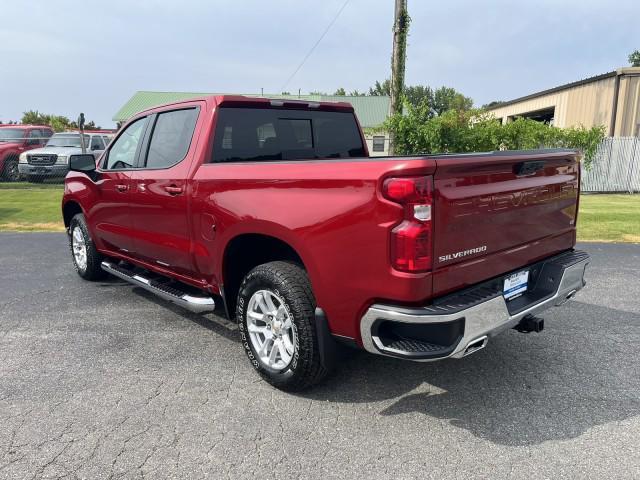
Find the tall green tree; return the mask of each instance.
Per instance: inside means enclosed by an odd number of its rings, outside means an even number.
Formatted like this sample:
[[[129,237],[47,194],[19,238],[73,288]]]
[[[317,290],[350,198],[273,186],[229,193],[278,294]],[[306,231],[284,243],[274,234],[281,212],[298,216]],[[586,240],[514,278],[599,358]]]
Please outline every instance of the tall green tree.
[[[418,85],[411,86],[409,85],[404,87],[404,93],[405,101],[414,107],[417,107],[423,103],[427,104],[430,117],[439,115],[451,109],[460,110],[470,110],[473,106],[473,102],[471,98],[465,96],[459,92],[452,88],[443,86],[435,90],[428,86]],[[369,90],[369,95],[378,96],[390,95],[390,82],[388,79],[382,82],[376,81],[374,85]]]
[[[381,83],[378,81],[376,81],[374,86],[369,88],[369,95],[376,96],[390,96],[391,88],[391,84],[390,79],[386,79]]]
[[[640,67],[640,50],[635,49],[628,57],[629,64],[633,67]]]
[[[72,128],[77,128],[76,122],[70,120],[68,117],[64,116],[47,114],[43,114],[36,110],[31,110],[24,112],[21,121],[22,124],[49,125],[54,131],[59,132]],[[85,130],[91,130],[100,129],[100,126],[97,126],[94,121],[90,121],[85,124]]]
[[[502,101],[492,101],[488,103],[483,105],[482,105],[481,109],[485,110],[491,108],[497,107],[506,102]]]
[[[340,87],[335,91],[333,95],[338,96],[346,96],[346,92],[344,88]]]

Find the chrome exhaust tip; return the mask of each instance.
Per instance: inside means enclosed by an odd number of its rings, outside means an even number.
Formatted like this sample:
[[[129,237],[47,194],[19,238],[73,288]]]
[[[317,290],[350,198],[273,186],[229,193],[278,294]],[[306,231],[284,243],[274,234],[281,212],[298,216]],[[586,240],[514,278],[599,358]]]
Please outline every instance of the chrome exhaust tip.
[[[469,342],[466,347],[463,356],[467,356],[468,355],[476,352],[482,349],[487,345],[488,341],[488,337],[485,335]]]

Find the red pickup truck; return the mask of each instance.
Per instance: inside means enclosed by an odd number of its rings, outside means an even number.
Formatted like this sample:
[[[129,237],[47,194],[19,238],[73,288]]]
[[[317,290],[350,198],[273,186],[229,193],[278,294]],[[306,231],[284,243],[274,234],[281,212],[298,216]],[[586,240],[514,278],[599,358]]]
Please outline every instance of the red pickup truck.
[[[40,147],[46,144],[48,139],[53,135],[53,130],[48,126],[16,124],[10,124],[6,125],[0,125],[0,179],[8,181],[17,181],[21,178],[18,166],[20,156],[23,152]]]
[[[195,312],[210,312],[218,302],[228,317],[238,321],[241,342],[252,365],[269,383],[286,390],[302,389],[320,381],[335,364],[341,343],[363,348],[374,354],[423,361],[462,357],[483,348],[491,337],[510,327],[529,333],[544,328],[537,312],[565,302],[583,287],[588,255],[575,249],[580,173],[580,154],[570,149],[427,156],[369,157],[365,141],[352,107],[346,103],[315,103],[230,96],[215,96],[158,107],[138,114],[123,127],[96,164],[92,155],[71,156],[62,207],[74,264],[81,277],[93,281],[108,272]]]

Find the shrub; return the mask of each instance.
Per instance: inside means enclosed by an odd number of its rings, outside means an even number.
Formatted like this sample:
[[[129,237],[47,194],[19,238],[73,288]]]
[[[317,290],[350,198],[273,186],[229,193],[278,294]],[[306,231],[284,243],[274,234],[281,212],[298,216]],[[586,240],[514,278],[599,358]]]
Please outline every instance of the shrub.
[[[491,114],[480,110],[457,111],[451,110],[432,118],[430,108],[424,103],[414,107],[407,103],[404,115],[396,115],[388,119],[384,126],[393,135],[396,154],[437,153],[464,153],[477,151],[534,149],[541,148],[577,148],[584,154],[584,167],[589,168],[598,147],[604,136],[604,127],[578,127],[562,129],[532,120],[520,118],[504,125]]]

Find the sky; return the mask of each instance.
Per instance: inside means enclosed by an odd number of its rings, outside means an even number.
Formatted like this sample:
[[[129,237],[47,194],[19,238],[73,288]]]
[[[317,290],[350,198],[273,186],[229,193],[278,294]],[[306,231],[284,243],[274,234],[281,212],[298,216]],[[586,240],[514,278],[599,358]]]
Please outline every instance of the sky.
[[[331,93],[338,88],[365,91],[378,80],[389,78],[394,0],[350,0],[325,37],[290,82],[284,85],[346,0],[108,0],[21,0],[2,2],[0,29],[0,121],[18,120],[26,109],[77,118],[79,112],[103,127],[114,127],[112,117],[137,90],[247,93],[320,90]],[[406,83],[410,85],[450,86],[471,97],[478,106],[494,100],[507,100],[626,66],[628,53],[640,47],[640,0],[563,0],[453,0],[443,1],[407,0],[411,22],[406,61]]]

